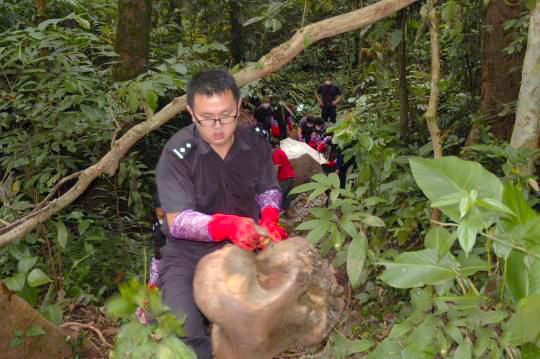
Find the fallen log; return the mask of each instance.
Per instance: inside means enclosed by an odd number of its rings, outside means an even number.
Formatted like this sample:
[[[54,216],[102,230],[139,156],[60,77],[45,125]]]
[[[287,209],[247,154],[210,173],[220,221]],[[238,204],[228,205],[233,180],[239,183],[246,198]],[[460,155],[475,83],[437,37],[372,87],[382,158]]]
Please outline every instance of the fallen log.
[[[202,258],[197,266],[194,279],[194,297],[199,308],[213,324],[212,329],[212,344],[216,359],[270,359],[281,352],[301,347],[311,346],[319,343],[326,337],[337,320],[344,304],[340,296],[344,289],[336,281],[333,268],[319,254],[309,242],[298,236],[276,243],[257,254],[242,250],[235,246],[229,245]]]

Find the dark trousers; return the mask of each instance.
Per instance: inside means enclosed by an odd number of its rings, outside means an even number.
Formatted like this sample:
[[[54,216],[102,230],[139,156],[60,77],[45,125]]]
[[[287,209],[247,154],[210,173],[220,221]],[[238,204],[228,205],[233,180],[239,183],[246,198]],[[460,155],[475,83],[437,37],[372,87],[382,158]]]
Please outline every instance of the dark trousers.
[[[285,180],[279,181],[279,185],[281,189],[283,197],[283,200],[282,207],[284,210],[289,209],[291,200],[289,193],[293,186],[293,178],[290,178]]]
[[[321,117],[324,122],[330,122],[335,123],[336,121],[336,108],[330,104],[324,104],[321,111]]]
[[[166,244],[161,250],[162,257],[159,276],[159,286],[162,290],[163,301],[179,319],[185,318],[184,329],[186,336],[181,339],[195,351],[198,359],[212,359],[212,351],[207,320],[197,307],[194,301],[193,292],[193,282],[194,272],[197,262],[204,256],[222,247],[229,242],[214,243],[202,242],[179,239],[168,239]]]

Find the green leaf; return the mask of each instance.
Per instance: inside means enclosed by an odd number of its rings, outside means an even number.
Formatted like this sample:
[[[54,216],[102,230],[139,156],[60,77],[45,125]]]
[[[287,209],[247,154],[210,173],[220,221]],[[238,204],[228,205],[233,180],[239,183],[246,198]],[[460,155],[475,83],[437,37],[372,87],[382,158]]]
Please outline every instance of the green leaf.
[[[339,225],[351,238],[355,238],[356,237],[358,232],[356,227],[352,221],[345,217],[342,217],[339,221]]]
[[[182,63],[176,63],[171,66],[175,71],[176,72],[182,75],[183,75],[187,74],[188,70],[186,65]]]
[[[38,268],[34,268],[28,275],[27,279],[28,283],[31,287],[35,287],[43,285],[52,281],[42,270]]]
[[[18,263],[18,271],[26,276],[36,263],[38,259],[37,257],[23,257]]]
[[[364,233],[360,231],[357,236],[353,238],[349,246],[347,254],[347,273],[352,287],[355,288],[358,286],[360,278],[361,273],[364,265],[367,254],[367,239]]]
[[[90,30],[90,22],[85,19],[80,17],[76,17],[76,20],[82,28],[86,30]]]
[[[469,224],[469,222],[463,221],[458,227],[457,232],[458,240],[462,249],[468,254],[473,248],[476,241],[477,234],[478,232],[476,228]]]
[[[414,178],[421,189],[432,203],[453,195],[461,197],[468,195],[474,189],[480,198],[490,198],[500,201],[502,200],[503,188],[501,181],[493,174],[485,169],[479,164],[475,162],[462,160],[454,156],[437,159],[410,158],[409,161]],[[460,218],[459,206],[455,204],[450,204],[439,207],[443,213],[451,218],[454,222],[459,222]]]
[[[25,274],[20,272],[15,275],[15,276],[4,279],[4,282],[9,289],[13,291],[17,292],[21,291],[24,287],[26,279],[25,278]]]
[[[334,219],[334,212],[331,210],[327,208],[310,208],[309,211],[312,215],[318,218],[322,219],[331,220],[333,217]]]
[[[401,253],[394,262],[382,262],[377,264],[385,265],[386,269],[379,278],[383,281],[392,286],[398,288],[406,288],[419,287],[428,284],[434,285],[441,284],[450,279],[454,279],[456,275],[456,269],[459,265],[451,255],[447,254],[439,260],[438,253],[433,249],[426,249],[421,251]]]
[[[379,217],[373,215],[369,215],[363,219],[362,220],[363,223],[369,226],[380,227],[384,227],[385,225],[384,221]]]
[[[155,91],[151,90],[145,90],[143,94],[145,102],[149,106],[152,111],[155,111],[157,107],[158,97],[157,93]]]
[[[434,226],[429,229],[426,235],[425,242],[425,247],[436,250],[438,254],[439,258],[441,258],[448,253],[456,239],[456,237],[443,227],[439,226]]]
[[[56,221],[57,235],[57,239],[59,244],[62,249],[65,249],[67,245],[67,241],[68,235],[67,229],[65,225],[62,221],[58,221],[57,223]]]
[[[313,219],[315,220],[310,220],[306,222],[301,223],[294,229],[299,230],[310,230],[315,228],[319,226],[324,222],[328,222],[327,221],[323,221],[319,219]]]
[[[457,259],[460,265],[459,271],[466,276],[470,276],[480,271],[487,271],[488,269],[486,260],[480,259],[476,254],[472,254],[467,256],[461,256]]]
[[[55,324],[58,325],[62,324],[63,320],[63,312],[62,308],[59,303],[56,303],[52,304],[42,305],[39,311],[46,319]]]
[[[456,359],[471,359],[472,357],[472,344],[469,338],[467,338],[461,342],[455,352],[453,358]]]
[[[531,343],[540,346],[540,325],[537,324],[540,323],[540,295],[526,297],[521,299],[517,307],[516,314],[503,326],[504,332],[502,339],[514,345],[522,345],[526,343]]]
[[[506,214],[512,216],[516,216],[516,214],[508,207],[499,201],[489,198],[482,198],[477,201],[478,205],[485,208],[497,211],[501,213]]]
[[[332,183],[329,178],[325,175],[321,173],[317,173],[311,177],[312,180],[317,182],[325,186],[326,190],[327,189],[332,186]]]
[[[506,270],[505,275],[507,284],[513,296],[519,299],[525,297],[532,295],[540,295],[540,259],[536,258],[531,258],[531,262],[527,266],[525,262],[528,258],[523,253],[513,250],[512,251],[507,260]]]
[[[332,186],[333,187],[339,189],[340,187],[340,181],[338,175],[334,172],[333,172],[328,175],[328,178]]]
[[[34,325],[30,327],[25,331],[25,335],[29,337],[34,337],[39,336],[47,334],[46,333],[40,325]]]
[[[289,193],[292,194],[297,194],[313,190],[321,187],[321,184],[320,184],[316,182],[309,182],[304,184],[303,184],[293,188]]]
[[[263,16],[258,16],[250,19],[243,23],[243,25],[244,27],[250,25],[254,23],[262,20],[266,18]]]
[[[313,243],[314,244],[316,243],[329,231],[331,223],[329,222],[322,223],[322,224],[311,231],[309,233],[305,238],[307,240]]]

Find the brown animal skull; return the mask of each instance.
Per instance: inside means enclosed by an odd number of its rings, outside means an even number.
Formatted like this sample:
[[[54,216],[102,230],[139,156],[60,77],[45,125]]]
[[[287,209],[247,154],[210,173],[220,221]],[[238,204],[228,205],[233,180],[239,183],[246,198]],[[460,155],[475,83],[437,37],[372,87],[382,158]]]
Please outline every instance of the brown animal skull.
[[[213,322],[212,339],[214,351],[217,359],[269,359],[283,351],[299,347],[317,344],[325,338],[336,321],[343,305],[338,296],[342,290],[335,280],[333,268],[325,261],[308,241],[298,236],[276,243],[257,254],[242,250],[235,246],[229,245],[202,258],[197,266],[194,279],[194,294],[197,305],[209,320]]]

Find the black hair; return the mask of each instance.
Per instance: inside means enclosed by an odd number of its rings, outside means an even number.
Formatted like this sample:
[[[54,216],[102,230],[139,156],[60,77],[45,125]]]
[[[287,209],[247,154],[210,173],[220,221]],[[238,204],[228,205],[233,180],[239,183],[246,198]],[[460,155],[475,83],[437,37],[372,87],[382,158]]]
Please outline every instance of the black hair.
[[[211,96],[217,94],[221,94],[229,90],[231,90],[237,103],[239,100],[239,89],[233,76],[227,71],[223,69],[210,69],[195,74],[188,83],[187,92],[187,101],[189,106],[193,108],[194,104],[194,96],[197,94],[201,94],[207,96]]]
[[[272,137],[270,140],[270,144],[271,144],[273,148],[276,148],[280,146],[280,140],[276,138]]]

